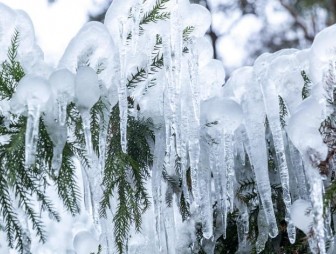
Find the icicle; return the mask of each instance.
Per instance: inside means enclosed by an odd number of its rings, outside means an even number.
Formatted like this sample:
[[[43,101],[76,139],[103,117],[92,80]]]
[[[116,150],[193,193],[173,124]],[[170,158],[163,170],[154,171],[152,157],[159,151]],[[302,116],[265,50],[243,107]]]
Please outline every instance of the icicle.
[[[155,225],[155,237],[156,253],[165,253],[166,245],[167,247],[166,239],[163,234],[163,229],[161,221],[163,220],[162,215],[163,217],[162,211],[164,208],[162,197],[161,182],[163,165],[165,153],[165,138],[164,129],[155,131],[155,142],[154,159],[152,173],[152,186],[153,204],[155,220],[154,227]]]
[[[81,114],[83,125],[84,136],[85,138],[86,150],[89,158],[92,159],[93,153],[94,155],[92,143],[91,128],[90,130],[91,123],[91,119],[90,112],[86,110],[84,110],[80,112]]]
[[[148,42],[146,50],[146,57],[147,55],[146,64],[146,82],[143,93],[145,95],[149,87],[150,81],[151,83],[150,77],[152,61],[152,54],[156,41],[155,43],[155,38],[152,36],[148,36],[147,38]]]
[[[323,194],[322,196],[323,185],[321,177],[319,174],[318,169],[311,166],[311,162],[310,159],[306,158],[307,160],[305,164],[305,168],[308,182],[310,190],[310,195],[312,206],[312,212],[314,216],[313,219],[313,238],[311,238],[313,245],[318,247],[312,252],[322,254],[326,253],[326,247],[324,238],[325,236],[324,228],[323,209]]]
[[[226,169],[224,162],[225,161],[224,152],[223,140],[221,136],[219,145],[215,144],[213,146],[213,157],[210,159],[214,159],[214,168],[213,170],[215,186],[216,195],[216,199],[218,203],[218,215],[217,219],[219,220],[220,227],[220,231],[223,235],[224,240],[226,238],[227,216],[228,211],[227,196],[226,186],[227,187]]]
[[[190,56],[188,63],[189,67],[190,80],[190,84],[192,96],[193,108],[195,116],[196,121],[200,122],[199,121],[200,111],[200,89],[198,77],[198,54],[197,49],[195,46],[195,39],[191,39],[189,44]]]
[[[120,128],[121,144],[122,150],[125,154],[127,151],[127,130],[128,110],[127,89],[126,66],[126,52],[128,31],[127,21],[123,19],[119,19],[119,47],[120,69],[120,80],[118,84],[119,109],[120,121]]]
[[[176,131],[176,104],[175,91],[176,85],[173,74],[173,70],[171,40],[169,34],[162,34],[162,46],[165,74],[166,78],[165,97],[166,106],[165,115],[165,122],[167,127],[166,130],[168,136],[165,138],[169,138],[170,135],[174,135]]]
[[[293,167],[293,171],[295,175],[297,181],[297,185],[299,190],[300,198],[305,199],[303,200],[308,200],[308,192],[305,174],[304,171],[301,157],[300,153],[294,146],[290,140],[289,138],[288,140],[289,152]]]
[[[100,236],[100,242],[102,245],[102,254],[107,254],[112,253],[112,248],[113,244],[112,243],[114,236],[113,227],[112,227],[110,222],[114,219],[112,218],[111,217],[109,213],[108,215],[108,219],[101,218],[102,232],[102,233]]]
[[[275,218],[272,199],[271,196],[271,189],[268,171],[268,162],[266,150],[265,133],[265,128],[264,123],[266,115],[261,91],[254,77],[254,72],[252,67],[244,67],[234,72],[227,84],[227,86],[232,86],[232,88],[237,95],[241,96],[241,106],[243,110],[245,121],[245,127],[248,139],[245,145],[252,167],[255,173],[257,183],[258,191],[265,214],[265,217],[269,227],[269,235],[272,237],[276,237],[278,233],[277,223]],[[244,87],[246,92],[242,94],[242,87]],[[253,108],[253,114],[251,111]]]
[[[188,61],[189,72],[190,78],[189,88],[192,95],[192,109],[188,109],[189,135],[189,154],[191,175],[192,185],[192,190],[196,204],[198,204],[199,200],[199,195],[198,178],[198,167],[200,152],[200,144],[199,140],[200,134],[200,106],[199,93],[198,70],[198,55],[195,48],[193,40],[190,44],[190,57]]]
[[[109,122],[110,113],[112,109],[107,96],[102,96],[101,98],[103,102],[104,106],[103,105],[102,113],[100,116],[100,122],[99,127],[100,125],[99,132],[99,164],[101,172],[104,172],[105,167],[106,153],[106,144],[108,132]],[[108,91],[103,88],[102,94],[108,94]]]
[[[162,252],[164,253],[171,254],[175,254],[176,252],[176,238],[174,213],[174,209],[173,206],[177,205],[176,204],[175,197],[173,194],[172,207],[169,207],[169,206],[165,208],[163,212],[164,224],[165,234],[167,245],[166,244],[167,249],[166,252]]]
[[[278,166],[280,173],[280,177],[283,195],[283,200],[286,207],[286,211],[285,218],[288,223],[287,230],[289,239],[292,244],[295,242],[295,237],[296,233],[295,228],[291,221],[289,212],[291,204],[291,200],[289,184],[289,176],[286,157],[285,152],[285,147],[283,137],[283,132],[281,126],[280,117],[280,113],[279,98],[274,79],[277,75],[277,65],[270,65],[266,64],[272,59],[272,55],[267,53],[260,56],[256,61],[254,67],[258,81],[261,86],[263,93],[264,102],[268,121],[272,134],[274,146],[276,154]],[[267,77],[265,76],[267,71]]]
[[[86,67],[80,67],[77,72],[75,79],[75,86],[76,104],[78,108],[82,118],[84,134],[85,138],[87,153],[92,163],[94,153],[92,148],[91,131],[90,127],[91,125],[91,121],[90,110],[99,99],[101,94],[99,87],[98,77],[95,71],[92,68],[84,66]]]
[[[245,164],[246,155],[244,147],[243,136],[246,135],[246,131],[244,129],[243,124],[240,128],[239,127],[235,133],[235,145],[236,155],[239,159],[239,160],[243,167]]]
[[[239,211],[239,216],[237,220],[237,225],[238,241],[239,247],[238,252],[245,253],[247,252],[246,247],[247,249],[247,241],[249,230],[249,215],[248,210],[246,204],[243,203],[239,203],[238,207]]]
[[[51,140],[53,144],[53,155],[51,164],[54,176],[57,176],[61,167],[62,161],[62,157],[63,149],[66,143],[67,139],[67,127],[60,124],[58,116],[57,103],[52,96],[49,101],[49,107],[45,111],[43,117],[45,127]]]
[[[36,76],[27,75],[21,79],[18,85],[15,93],[12,99],[16,107],[15,109],[19,114],[27,110],[27,124],[25,136],[25,168],[31,166],[35,161],[36,148],[38,137],[39,127],[39,123],[41,111],[48,100],[50,96],[50,91],[48,82],[44,79]]]
[[[265,211],[262,209],[260,209],[258,215],[258,237],[256,243],[256,252],[259,253],[263,251],[265,247],[265,245],[268,239],[268,229],[267,220],[265,215]]]
[[[181,134],[180,117],[181,115],[178,113],[185,113],[180,111],[182,97],[181,96],[181,68],[182,62],[183,40],[183,33],[181,24],[182,24],[178,7],[178,2],[176,4],[171,12],[171,22],[170,29],[171,39],[170,37],[171,43],[171,48],[172,70],[172,81],[174,86],[171,91],[171,95],[174,102],[174,110],[173,121],[174,121],[173,125],[176,141],[176,147],[177,153],[181,158],[181,142],[182,142],[181,138],[182,132]]]
[[[186,202],[190,203],[189,188],[187,183],[188,155],[188,133],[189,129],[188,116],[189,115],[184,112],[188,112],[189,106],[188,101],[183,100],[183,98],[187,98],[187,86],[183,86],[181,90],[181,100],[179,105],[178,118],[177,116],[178,125],[179,129],[180,127],[180,139],[177,140],[177,146],[179,146],[179,140],[180,142],[180,154],[178,150],[178,147],[176,150],[181,159],[182,186],[183,192]]]
[[[40,110],[40,106],[38,105],[33,105],[29,103],[28,104],[28,114],[26,131],[25,138],[25,167],[27,168],[32,165],[35,161],[35,157],[37,145],[39,126]]]
[[[68,103],[73,100],[74,96],[74,91],[75,81],[74,74],[69,71],[70,70],[64,69],[60,69],[60,70],[53,72],[49,78],[49,80],[51,88],[54,98],[56,98],[58,114],[58,119],[61,126],[65,125],[66,119],[66,111]]]
[[[135,4],[133,4],[132,9],[132,49],[134,55],[136,52],[139,36],[139,32],[140,18],[142,11],[142,0],[136,0]]]
[[[311,96],[302,102],[299,109],[292,115],[288,121],[287,131],[288,135],[295,146],[299,150],[302,157],[310,195],[310,199],[312,204],[313,224],[313,233],[314,237],[310,239],[311,246],[317,246],[312,248],[313,253],[325,253],[324,227],[323,210],[323,183],[317,165],[328,156],[328,148],[322,139],[319,128],[323,119],[322,117],[325,107],[322,99],[321,101],[318,94],[312,94]]]
[[[334,248],[334,238],[333,231],[331,225],[331,210],[330,203],[328,203],[325,207],[325,221],[324,225],[326,236],[326,240],[331,244],[328,247],[328,253],[330,253],[330,250]]]
[[[234,167],[233,143],[233,136],[224,129],[223,136],[225,137],[223,138],[224,144],[225,164],[226,168],[227,188],[226,188],[228,199],[230,212],[232,213],[234,209],[234,185],[236,181]]]
[[[66,116],[67,102],[62,99],[63,98],[58,98],[57,100],[59,116],[58,117],[60,124],[61,125],[65,125],[66,120]]]
[[[201,170],[198,175],[199,179],[198,185],[199,183],[200,204],[199,202],[200,208],[200,212],[202,224],[202,230],[204,238],[209,239],[213,236],[213,213],[212,209],[211,190],[211,181],[210,162],[205,148],[206,144],[203,141],[201,147],[203,148],[200,153],[200,160]]]

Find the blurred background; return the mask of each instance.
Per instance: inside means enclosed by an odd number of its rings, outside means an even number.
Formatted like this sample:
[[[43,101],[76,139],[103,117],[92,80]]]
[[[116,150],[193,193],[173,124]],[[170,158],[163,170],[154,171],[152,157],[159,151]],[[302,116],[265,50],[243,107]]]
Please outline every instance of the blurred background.
[[[200,4],[207,8],[212,14],[212,25],[207,34],[214,47],[214,57],[222,61],[228,74],[238,67],[252,64],[256,57],[265,52],[273,52],[283,48],[305,48],[310,46],[315,35],[325,27],[335,23],[336,15],[336,0],[191,0],[191,2]],[[45,53],[46,61],[55,65],[71,39],[85,22],[91,20],[103,21],[105,13],[112,0],[1,0],[1,2],[13,8],[25,10],[30,16],[33,21],[38,42]]]

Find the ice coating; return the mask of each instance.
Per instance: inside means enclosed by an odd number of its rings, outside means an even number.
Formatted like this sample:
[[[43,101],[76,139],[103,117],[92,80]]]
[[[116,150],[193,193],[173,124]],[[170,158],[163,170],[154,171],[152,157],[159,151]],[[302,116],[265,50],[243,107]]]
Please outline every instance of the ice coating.
[[[90,128],[91,124],[90,110],[99,99],[100,97],[100,91],[98,82],[98,78],[96,72],[90,67],[80,67],[77,72],[75,79],[75,88],[76,104],[80,112],[82,117],[86,146],[89,157],[93,156],[93,152],[91,136],[91,132]]]
[[[304,164],[307,181],[309,187],[310,199],[312,207],[313,221],[313,225],[312,229],[314,234],[314,238],[310,238],[310,247],[314,253],[325,253],[325,238],[323,215],[323,185],[321,177],[319,174],[318,164],[326,158],[328,151],[326,144],[323,141],[319,131],[319,127],[323,119],[324,108],[323,103],[320,103],[315,99],[314,94],[302,102],[295,113],[291,116],[288,122],[287,132],[291,140],[300,153]],[[303,142],[304,139],[307,142]]]
[[[215,129],[218,125],[218,128],[225,128],[229,133],[233,133],[238,127],[241,123],[243,119],[243,113],[241,107],[237,102],[230,98],[222,98],[217,96],[203,102],[201,106],[201,116],[205,124],[210,123],[215,123]]]
[[[113,1],[106,13],[104,21],[104,25],[106,26],[110,33],[113,39],[114,37],[117,41],[117,39],[120,35],[119,26],[118,26],[120,18],[126,17],[129,15],[130,7],[138,0],[123,1],[125,0],[116,0],[114,1]],[[127,21],[131,23],[131,20]]]
[[[318,129],[319,128],[323,118],[323,106],[313,97],[309,97],[301,103],[296,112],[290,117],[288,121],[287,132],[291,140],[295,146],[301,153],[302,155],[311,149],[319,153],[318,159],[323,161],[327,154],[327,148],[323,141]],[[305,137],[309,137],[308,139]]]
[[[313,217],[311,213],[311,205],[308,201],[301,199],[299,199],[294,201],[291,207],[291,214],[294,225],[305,233],[306,235],[310,233],[312,222],[313,224]]]
[[[200,67],[200,74],[199,72],[200,77],[201,89],[201,99],[203,100],[216,96],[216,94],[220,93],[220,90],[222,86],[225,82],[225,72],[222,63],[218,60],[212,59],[204,66]],[[210,80],[209,77],[213,77]],[[204,59],[201,60],[204,61]]]
[[[323,75],[327,72],[329,65],[330,61],[335,57],[335,51],[336,43],[335,45],[336,28],[336,24],[326,28],[317,34],[315,38],[311,47],[311,51],[309,57],[309,66],[311,79],[314,84],[318,84],[323,80]]]
[[[258,231],[259,231],[256,244],[256,252],[259,253],[263,251],[268,238],[268,226],[266,221],[267,221],[264,210],[262,209],[259,210],[258,219]]]
[[[34,29],[32,22],[28,15],[24,11],[20,10],[13,10],[0,2],[0,29],[1,33],[0,42],[0,47],[4,50],[1,50],[0,55],[0,61],[3,62],[7,57],[7,51],[11,44],[11,40],[15,34],[16,30],[18,33],[19,45],[17,53],[17,57],[23,67],[27,71],[32,72],[33,66],[43,60],[43,54],[41,50],[36,43]]]
[[[28,104],[31,105],[38,105],[45,106],[45,105],[48,100],[50,96],[50,89],[48,81],[41,77],[40,77],[33,75],[25,75],[20,81],[18,85],[14,97],[15,95],[16,102],[24,107],[28,106]]]
[[[43,118],[46,129],[53,144],[53,156],[51,165],[55,176],[58,176],[59,171],[61,167],[63,150],[67,140],[67,128],[65,124],[61,124],[59,117],[58,106],[53,96],[51,96],[48,102],[52,105],[48,108],[43,116]]]
[[[237,223],[237,229],[238,235],[239,247],[238,251],[246,251],[247,246],[247,242],[249,229],[249,217],[247,205],[242,203],[237,205],[239,210],[239,215]]]
[[[16,113],[20,113],[27,112],[27,123],[25,139],[25,166],[28,167],[34,163],[35,159],[35,154],[38,136],[40,115],[44,108],[50,96],[50,89],[48,81],[40,77],[32,75],[27,75],[21,79],[18,85],[15,93],[12,100],[17,104],[15,109]]]
[[[285,102],[287,107],[290,112],[293,112],[297,106],[301,103],[302,99],[302,89],[304,84],[303,79],[301,73],[302,70],[305,70],[304,65],[304,61],[299,59],[300,55],[295,52],[294,54],[282,55],[277,57],[271,61],[268,72],[269,79],[273,82],[276,88],[277,94],[275,95],[280,95]]]
[[[107,88],[112,88],[116,85],[112,81],[115,74],[116,54],[117,52],[113,41],[110,34],[105,26],[99,22],[92,21],[87,23],[83,26],[75,37],[71,40],[57,66],[61,69],[66,68],[75,74],[77,68],[88,65],[96,71],[99,75],[99,79],[102,80],[102,84]]]
[[[66,115],[66,108],[68,104],[72,101],[73,101],[75,94],[74,87],[75,89],[75,77],[73,73],[72,73],[67,69],[60,69],[60,70],[53,72],[49,78],[49,82],[51,87],[51,90],[53,94],[56,99],[58,115],[58,118],[61,125],[65,125]]]
[[[289,239],[291,243],[295,243],[295,229],[290,218],[290,212],[291,200],[289,184],[289,174],[287,164],[287,160],[285,152],[285,146],[283,138],[283,132],[280,120],[280,107],[278,102],[279,100],[279,95],[277,87],[284,82],[283,78],[278,77],[278,69],[274,68],[273,64],[268,66],[267,63],[272,57],[272,55],[267,55],[263,54],[255,61],[254,68],[257,73],[255,73],[261,87],[263,94],[265,107],[268,121],[272,136],[278,163],[283,194],[283,200],[286,207],[286,213],[285,217],[288,222],[287,230]],[[267,75],[266,77],[262,78],[263,75]]]
[[[280,176],[287,213],[289,237],[293,242],[293,229],[289,215],[299,228],[297,202],[289,209],[291,201],[289,195],[306,200],[312,210],[311,218],[316,239],[310,239],[311,250],[323,253],[325,236],[329,238],[331,232],[323,233],[328,221],[322,215],[323,183],[317,168],[318,163],[325,159],[328,151],[319,132],[320,125],[327,115],[324,87],[326,80],[325,74],[334,53],[333,48],[334,27],[327,29],[317,37],[311,49],[301,51],[290,49],[263,55],[255,62],[253,67],[245,67],[234,72],[226,85],[222,88],[225,81],[225,71],[220,61],[212,59],[213,50],[210,42],[203,36],[210,24],[211,18],[208,11],[202,6],[191,4],[187,0],[169,1],[159,12],[170,11],[169,19],[143,24],[144,15],[156,4],[156,0],[138,1],[115,0],[109,9],[104,23],[90,22],[84,26],[68,45],[56,71],[39,60],[30,67],[24,67],[27,75],[19,84],[17,91],[11,101],[12,112],[25,115],[28,107],[26,166],[31,164],[41,112],[45,113],[43,119],[54,148],[52,166],[56,176],[61,164],[63,148],[67,138],[73,134],[66,122],[66,107],[71,101],[75,103],[81,114],[86,144],[86,151],[92,162],[95,158],[92,147],[90,128],[90,110],[100,97],[106,107],[100,116],[99,153],[104,153],[108,135],[107,123],[101,119],[109,119],[111,108],[119,102],[122,150],[127,153],[127,119],[129,114],[136,119],[150,118],[154,121],[155,143],[153,151],[154,163],[148,183],[153,206],[143,218],[144,230],[138,235],[132,230],[127,241],[129,253],[189,253],[191,246],[196,246],[195,222],[202,226],[203,237],[201,245],[207,252],[212,253],[219,233],[226,237],[227,215],[238,207],[239,250],[247,249],[248,218],[252,204],[239,204],[239,200],[235,199],[235,192],[239,187],[236,176],[247,173],[247,166],[252,165],[251,180],[256,181],[261,204],[253,203],[253,210],[259,205],[257,252],[262,250],[269,236],[274,237],[277,233],[270,186],[275,179],[269,176],[267,142],[271,137],[277,157],[274,164],[278,170],[274,175]],[[97,206],[102,194],[100,186],[106,158],[100,154],[100,167],[91,167],[80,179],[85,187],[86,208],[93,219],[93,230],[81,229],[82,233],[75,229],[69,239],[76,235],[73,248],[62,248],[70,253],[96,252],[98,238],[103,245],[103,253],[114,253],[112,224],[113,217],[110,213],[107,219],[99,220]],[[0,45],[6,48],[10,40],[15,22],[20,23],[21,31],[29,31],[31,24],[25,14],[9,9],[0,3],[0,26],[7,33],[0,40]],[[179,192],[173,195],[173,206],[166,208],[165,193],[170,187],[162,178],[163,164],[168,174],[176,176],[176,158],[180,159]],[[22,63],[28,59],[40,59],[41,55],[30,32],[21,32],[25,47],[22,51]],[[314,82],[310,97],[302,102],[303,79],[300,71],[307,70],[310,64],[309,76]],[[191,214],[183,224],[178,209],[181,192],[191,209]],[[289,114],[285,121],[287,126],[284,130],[280,123],[279,95],[283,100]],[[52,253],[56,251],[55,246],[39,248],[35,253]],[[187,25],[194,27],[189,38],[184,38],[183,32]],[[41,77],[49,77],[51,96],[48,100],[47,81]],[[1,102],[1,111],[6,113],[7,102]],[[75,220],[69,219],[67,227],[73,227]],[[142,76],[138,83],[135,77],[140,70]],[[270,128],[265,133],[266,117]],[[116,202],[111,203],[111,210],[115,210]],[[217,211],[213,219],[214,203]],[[160,63],[159,67],[153,64],[154,60]],[[185,225],[189,226],[192,233],[186,230]],[[249,160],[245,160],[245,151]],[[294,180],[288,181],[289,176]]]
[[[245,121],[244,123],[248,139],[247,150],[256,177],[258,189],[265,214],[266,221],[268,222],[269,234],[271,237],[275,237],[278,233],[276,220],[275,218],[271,196],[271,191],[267,162],[266,145],[264,135],[265,130],[264,123],[266,114],[262,94],[255,79],[254,72],[252,67],[244,67],[234,72],[232,76],[226,85],[227,86],[232,86],[233,92],[239,101],[240,99]],[[253,108],[253,114],[250,112]]]
[[[83,231],[79,232],[75,235],[73,244],[77,254],[81,254],[92,253],[97,252],[99,243],[98,242],[90,232],[86,231]]]
[[[193,26],[195,28],[191,35],[196,37],[200,37],[204,36],[204,35],[210,26],[211,22],[211,15],[209,11],[204,7],[202,5],[194,4],[190,4],[190,6],[189,6],[183,10],[184,12],[182,15],[186,18],[184,19],[183,20],[183,27]]]
[[[99,83],[98,82],[98,77],[95,71],[90,67],[80,67],[77,71],[77,73],[75,77],[75,93],[76,103],[78,107],[86,110],[90,110],[99,99],[100,95]]]

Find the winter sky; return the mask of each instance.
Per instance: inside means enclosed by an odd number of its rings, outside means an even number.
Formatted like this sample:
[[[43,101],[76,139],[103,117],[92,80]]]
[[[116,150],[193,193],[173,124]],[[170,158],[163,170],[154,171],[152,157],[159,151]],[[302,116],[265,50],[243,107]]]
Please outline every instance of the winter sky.
[[[45,60],[50,63],[56,64],[59,58],[60,58],[69,42],[87,20],[88,16],[88,10],[95,11],[101,4],[104,0],[59,0],[52,4],[49,4],[47,0],[1,0],[1,2],[15,9],[21,9],[27,12],[33,22],[38,43],[44,52],[45,54]]]
[[[37,41],[44,53],[46,62],[56,65],[63,53],[70,40],[74,37],[84,23],[87,22],[89,12],[92,13],[99,11],[107,0],[58,0],[51,4],[46,0],[1,0],[1,2],[12,8],[25,10],[31,18],[34,24]],[[247,57],[245,47],[249,37],[259,32],[262,26],[261,22],[255,15],[246,15],[242,19],[239,13],[230,13],[230,15],[223,15],[217,12],[212,12],[213,28],[220,36],[217,46],[218,53],[226,68],[233,69],[241,66],[245,58]],[[271,3],[266,11],[270,22],[280,23],[289,18],[281,12],[275,11]],[[211,7],[215,8],[216,4],[220,2],[225,2],[225,0],[210,0]],[[277,1],[270,1],[275,3]]]

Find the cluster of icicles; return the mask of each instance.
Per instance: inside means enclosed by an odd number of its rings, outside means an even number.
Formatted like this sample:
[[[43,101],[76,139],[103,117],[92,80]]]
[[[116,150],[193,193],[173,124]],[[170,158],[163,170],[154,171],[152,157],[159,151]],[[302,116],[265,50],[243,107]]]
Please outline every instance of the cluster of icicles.
[[[269,236],[277,237],[278,231],[272,199],[265,128],[266,115],[272,136],[285,204],[288,235],[291,242],[295,242],[295,225],[306,233],[313,232],[309,244],[313,253],[326,253],[325,241],[333,238],[328,219],[323,216],[323,182],[316,165],[326,157],[327,149],[318,130],[322,121],[331,113],[325,100],[332,97],[332,87],[326,85],[328,72],[334,73],[336,26],[329,27],[317,35],[312,47],[306,50],[285,49],[275,53],[261,55],[252,66],[241,68],[235,71],[225,85],[225,72],[220,61],[212,59],[212,45],[204,36],[211,22],[211,17],[208,11],[200,5],[190,4],[188,0],[168,1],[160,11],[170,13],[169,19],[139,25],[145,14],[151,10],[157,1],[153,0],[114,0],[106,15],[104,24],[93,21],[85,24],[68,46],[56,69],[50,67],[43,60],[43,54],[35,42],[31,21],[24,12],[12,10],[0,3],[0,43],[1,49],[8,48],[15,28],[20,32],[20,44],[17,55],[27,74],[19,83],[13,99],[9,102],[1,102],[2,114],[10,112],[27,115],[26,150],[26,168],[34,163],[40,116],[42,111],[48,132],[54,144],[53,167],[56,173],[60,168],[62,159],[61,154],[65,143],[71,134],[66,124],[66,109],[69,102],[74,102],[81,114],[87,151],[92,163],[96,163],[96,155],[92,149],[90,129],[90,109],[103,94],[108,100],[109,110],[119,102],[122,151],[127,152],[127,119],[129,114],[137,117],[152,118],[155,128],[154,162],[149,190],[153,197],[152,207],[143,217],[142,233],[132,233],[128,242],[128,253],[187,253],[195,239],[195,222],[201,223],[204,240],[203,247],[208,253],[213,253],[217,235],[226,235],[227,214],[238,208],[240,214],[238,223],[239,249],[247,248],[248,218],[248,206],[235,198],[239,178],[248,173],[245,168],[246,152],[254,173],[247,176],[256,180],[260,204],[257,251],[262,250]],[[174,196],[173,205],[169,208],[165,203],[165,192],[169,187],[162,178],[163,165],[169,175],[175,175],[175,162],[177,155],[181,162],[182,192],[186,201],[191,204],[191,218],[183,223],[178,208],[178,197]],[[105,157],[106,126],[102,126],[100,136],[100,157],[96,169],[87,173],[91,194],[97,206],[102,194],[100,186]],[[98,240],[113,239],[113,234],[106,221],[102,222],[92,210],[96,226],[92,237]],[[310,96],[302,101],[303,78],[300,71],[306,71],[312,82]],[[285,130],[281,125],[280,118],[279,95],[285,104],[288,112]],[[127,85],[141,67],[145,72],[145,79],[132,86]],[[103,241],[103,253],[116,253],[112,240]],[[164,64],[161,69],[152,67],[155,57],[162,57]],[[130,95],[138,106],[128,110],[127,99]],[[190,167],[191,191],[187,179],[187,171]],[[182,34],[186,27],[190,29],[188,39]],[[0,53],[0,61],[7,59],[3,49]],[[217,217],[213,218],[213,205],[217,206]],[[306,207],[312,210],[310,217],[305,213]],[[87,241],[86,235],[80,245],[84,247]],[[158,45],[157,34],[163,39]],[[307,223],[301,221],[305,215]],[[216,218],[216,229],[212,227]]]

